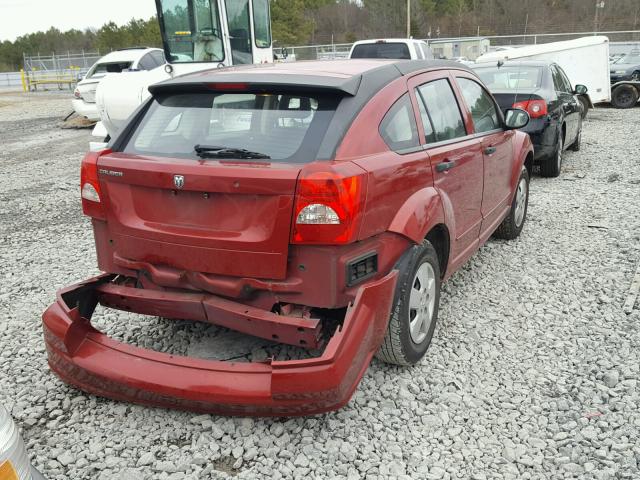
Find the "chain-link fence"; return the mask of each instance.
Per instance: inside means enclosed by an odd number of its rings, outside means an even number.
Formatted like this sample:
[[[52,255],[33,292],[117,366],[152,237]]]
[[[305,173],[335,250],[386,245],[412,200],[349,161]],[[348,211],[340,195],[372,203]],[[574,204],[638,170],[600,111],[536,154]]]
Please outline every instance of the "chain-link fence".
[[[36,91],[39,89],[63,89],[67,88],[72,89],[78,81],[100,57],[99,52],[85,52],[83,51],[79,53],[53,54],[45,56],[39,54],[32,56],[24,55],[24,68],[22,72],[21,81],[24,91]]]
[[[612,45],[631,45],[640,41],[640,30],[629,30],[625,31],[585,32],[538,34],[527,34],[504,36],[489,36],[454,38],[428,38],[424,40],[431,45],[436,54],[448,57],[467,56],[471,61],[478,56],[490,49],[503,46],[518,46],[547,43],[574,39],[586,36],[603,35],[608,37]],[[314,60],[346,58],[351,48],[352,43],[343,43],[341,44],[333,44],[306,46],[298,46],[274,48],[274,52],[280,58],[288,61],[299,60]]]

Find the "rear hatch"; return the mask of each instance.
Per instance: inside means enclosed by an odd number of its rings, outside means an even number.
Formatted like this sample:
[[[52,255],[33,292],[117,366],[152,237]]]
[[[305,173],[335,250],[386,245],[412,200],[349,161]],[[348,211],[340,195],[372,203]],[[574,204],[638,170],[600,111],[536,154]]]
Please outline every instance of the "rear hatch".
[[[154,98],[147,112],[125,144],[110,154],[101,156],[98,162],[100,185],[105,201],[108,228],[116,254],[126,259],[168,266],[188,271],[276,279],[285,279],[294,200],[297,178],[304,165],[314,159],[339,98],[331,95],[226,93],[170,93]]]
[[[292,164],[228,164],[218,161],[199,162],[187,159],[152,157],[133,157],[119,152],[100,157],[99,163],[100,185],[105,198],[108,228],[115,252],[123,258],[192,271],[230,275],[280,279],[285,277],[291,217],[297,176],[301,166]]]

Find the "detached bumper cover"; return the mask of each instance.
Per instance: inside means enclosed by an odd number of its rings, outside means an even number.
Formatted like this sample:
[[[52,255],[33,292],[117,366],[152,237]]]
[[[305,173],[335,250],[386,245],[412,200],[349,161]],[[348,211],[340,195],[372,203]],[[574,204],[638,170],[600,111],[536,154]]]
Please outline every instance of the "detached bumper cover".
[[[316,414],[340,408],[348,402],[381,342],[387,326],[397,275],[395,270],[385,277],[361,287],[352,306],[348,309],[343,324],[329,341],[321,357],[294,361],[268,361],[261,363],[221,362],[165,354],[128,345],[111,339],[91,326],[90,317],[100,297],[100,286],[109,283],[111,276],[103,275],[66,288],[58,292],[56,301],[43,314],[44,335],[51,369],[64,381],[81,389],[101,396],[148,405],[230,415],[289,416]]]

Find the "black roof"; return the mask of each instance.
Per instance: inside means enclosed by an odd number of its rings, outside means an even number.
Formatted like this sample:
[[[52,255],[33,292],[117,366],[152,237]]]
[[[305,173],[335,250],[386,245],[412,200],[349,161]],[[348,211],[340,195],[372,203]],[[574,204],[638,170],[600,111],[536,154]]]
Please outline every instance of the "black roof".
[[[346,60],[320,61],[305,61],[284,63],[244,65],[224,68],[213,68],[203,71],[182,75],[151,86],[149,89],[152,93],[173,91],[192,91],[204,86],[210,91],[213,83],[238,83],[247,85],[247,90],[271,88],[284,88],[288,90],[321,91],[336,91],[352,96],[369,93],[361,91],[363,87],[371,83],[377,85],[378,89],[397,78],[424,70],[445,69],[455,69],[471,71],[468,67],[458,62],[438,60],[353,59]]]

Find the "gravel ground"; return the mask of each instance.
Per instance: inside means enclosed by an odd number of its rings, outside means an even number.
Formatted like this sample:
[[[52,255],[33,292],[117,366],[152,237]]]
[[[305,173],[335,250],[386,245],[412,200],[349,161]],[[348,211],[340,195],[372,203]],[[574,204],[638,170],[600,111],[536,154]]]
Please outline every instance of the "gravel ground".
[[[68,110],[68,95],[0,95],[0,399],[21,425],[33,462],[50,479],[136,479],[248,478],[564,479],[574,477],[589,479],[640,478],[640,333],[640,305],[626,315],[622,307],[640,258],[640,137],[637,132],[640,108],[624,111],[605,109],[592,111],[584,130],[582,151],[566,154],[562,177],[555,179],[532,178],[529,218],[520,239],[512,242],[492,240],[444,286],[439,324],[430,350],[421,365],[403,370],[374,360],[350,404],[339,412],[301,419],[227,418],[142,407],[89,396],[65,385],[48,371],[39,315],[53,301],[55,289],[97,273],[93,241],[88,220],[81,215],[78,187],[79,166],[90,132],[58,129],[59,120]],[[116,315],[102,314],[97,323],[113,336],[151,348],[208,357],[213,346],[226,345],[221,356],[262,355],[273,346],[240,338],[213,327],[153,319],[117,320]],[[296,356],[296,352],[279,351],[279,356]]]

